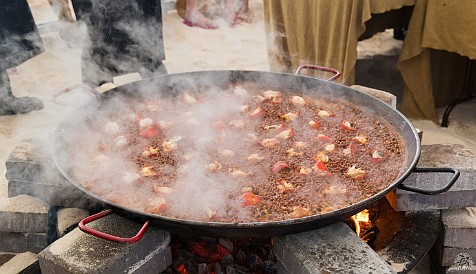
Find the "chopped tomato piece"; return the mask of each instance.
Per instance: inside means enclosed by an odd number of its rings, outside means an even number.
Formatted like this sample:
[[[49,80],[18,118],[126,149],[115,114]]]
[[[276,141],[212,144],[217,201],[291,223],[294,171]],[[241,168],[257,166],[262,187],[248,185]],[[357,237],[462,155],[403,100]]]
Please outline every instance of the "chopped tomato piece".
[[[246,192],[248,193],[244,193],[241,198],[242,198],[241,201],[243,207],[251,206],[255,206],[259,204],[261,199],[260,196],[254,194],[250,192]]]
[[[325,165],[323,161],[319,160],[317,160],[315,164],[315,167],[317,171],[323,172],[327,171],[327,167]]]
[[[346,154],[355,154],[355,146],[354,142],[351,141],[349,146],[347,146],[349,147],[343,150],[345,151],[342,151]]]
[[[322,160],[317,160],[314,166],[315,171],[318,176],[326,176],[330,177],[333,175],[329,172],[328,172],[327,168]]]
[[[276,162],[272,169],[273,172],[276,173],[277,173],[284,169],[289,168],[289,165],[283,161],[280,161]]]
[[[217,130],[224,130],[226,126],[224,122],[222,121],[216,121],[213,123],[213,127]]]
[[[251,118],[258,118],[263,116],[264,114],[264,112],[262,108],[261,107],[257,107],[250,115]]]
[[[330,137],[326,135],[322,134],[318,134],[317,137],[318,141],[325,142],[329,141],[330,139]]]
[[[159,135],[159,131],[158,128],[154,127],[148,127],[143,130],[139,132],[139,136],[149,139],[157,137]]]
[[[342,128],[345,130],[355,130],[355,128],[354,124],[349,121],[343,121],[341,124]]]

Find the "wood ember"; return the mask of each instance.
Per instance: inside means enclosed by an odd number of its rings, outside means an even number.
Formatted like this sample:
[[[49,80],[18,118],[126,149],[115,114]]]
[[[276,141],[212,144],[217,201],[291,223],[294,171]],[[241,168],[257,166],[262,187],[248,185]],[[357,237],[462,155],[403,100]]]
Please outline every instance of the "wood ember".
[[[385,247],[390,242],[393,237],[402,226],[405,218],[405,212],[395,211],[390,205],[386,198],[383,198],[372,204],[367,208],[369,216],[369,220],[366,222],[359,222],[360,230],[360,238],[367,243],[370,247],[376,251],[378,251]],[[350,228],[356,231],[356,223],[349,218],[346,222]]]
[[[177,234],[172,236],[171,246],[173,259],[172,265],[161,274],[175,273],[190,274],[195,273],[199,274],[240,273],[273,274],[277,273],[277,261],[276,257],[272,251],[271,239],[235,239],[213,238],[193,238]],[[222,245],[226,241],[228,247],[233,247],[231,250]]]

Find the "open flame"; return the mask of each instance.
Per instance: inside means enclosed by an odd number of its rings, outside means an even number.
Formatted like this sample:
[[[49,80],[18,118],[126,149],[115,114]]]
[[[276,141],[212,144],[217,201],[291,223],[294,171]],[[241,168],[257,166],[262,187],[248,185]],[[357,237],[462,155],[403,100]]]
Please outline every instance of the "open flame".
[[[353,221],[355,225],[357,235],[360,237],[361,227],[361,223],[367,224],[370,221],[369,214],[370,216],[369,211],[368,209],[364,209],[364,210],[352,216],[351,218]]]
[[[386,198],[383,198],[375,203],[370,205],[365,209],[353,216],[349,217],[346,221],[348,225],[362,240],[375,250],[380,250],[386,247],[387,245],[398,231],[404,224],[405,220],[405,212],[401,211],[395,211]]]

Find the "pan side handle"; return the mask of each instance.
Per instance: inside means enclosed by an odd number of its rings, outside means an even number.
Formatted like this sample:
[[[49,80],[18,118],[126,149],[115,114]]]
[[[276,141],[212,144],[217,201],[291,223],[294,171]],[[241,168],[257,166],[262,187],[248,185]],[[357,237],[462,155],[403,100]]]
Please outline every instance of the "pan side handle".
[[[77,84],[64,89],[60,91],[53,95],[51,99],[53,103],[60,105],[65,105],[58,102],[58,98],[63,95],[75,89],[80,88],[81,88],[87,91],[93,95],[93,96],[97,97],[100,93],[91,87],[85,84]]]
[[[329,81],[333,81],[337,79],[341,76],[341,73],[337,70],[335,69],[322,66],[313,65],[309,64],[304,64],[300,66],[299,66],[295,73],[297,75],[299,75],[302,69],[311,69],[321,71],[331,72],[335,74],[335,75],[330,78],[326,79]]]
[[[103,239],[116,242],[123,243],[128,243],[132,244],[140,240],[143,236],[148,228],[150,224],[150,220],[147,220],[139,231],[135,236],[129,238],[125,238],[112,235],[96,230],[86,226],[86,224],[93,221],[104,217],[112,212],[112,209],[108,209],[85,218],[79,222],[78,227],[84,232],[93,236]]]
[[[440,168],[416,168],[412,171],[415,172],[420,173],[439,172],[448,173],[452,173],[454,174],[447,185],[442,188],[439,189],[429,190],[416,187],[403,184],[403,183],[398,186],[400,189],[418,193],[428,195],[434,195],[438,194],[443,193],[449,190],[460,176],[460,171],[454,168],[448,168],[442,167]]]

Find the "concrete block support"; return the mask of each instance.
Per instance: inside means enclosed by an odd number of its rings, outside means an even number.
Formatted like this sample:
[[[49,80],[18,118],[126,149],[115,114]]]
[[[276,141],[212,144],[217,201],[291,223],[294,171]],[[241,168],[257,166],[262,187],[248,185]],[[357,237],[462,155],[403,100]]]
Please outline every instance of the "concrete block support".
[[[37,253],[41,251],[47,247],[47,233],[34,233],[12,232],[0,232],[0,252],[8,252],[15,253],[30,252]]]
[[[47,229],[48,215],[48,210],[49,206],[46,202],[34,197],[26,195],[20,195],[10,198],[0,197],[0,232],[19,232],[42,233],[46,233]]]
[[[431,255],[434,263],[438,268],[439,273],[476,273],[476,208],[467,208],[463,209],[456,209],[442,210],[442,230],[438,240],[433,247]]]
[[[472,209],[462,209],[442,210],[442,217],[443,227],[442,240],[443,246],[448,247],[464,248],[468,249],[472,248],[476,248],[476,210],[471,208]]]
[[[57,216],[57,233],[58,237],[62,237],[63,236],[70,231],[72,227],[77,225],[81,220],[89,216],[89,212],[87,210],[76,208],[63,208],[58,211]]]
[[[431,257],[432,263],[435,269],[435,272],[439,274],[444,273],[451,273],[472,274],[476,273],[476,248],[464,249],[465,248],[444,247],[442,243],[438,241],[433,247],[430,253]]]
[[[170,235],[166,232],[152,227],[147,230],[142,239],[133,244],[125,243],[117,243],[95,237],[85,233],[77,228],[67,234],[54,242],[39,254],[39,260],[42,273],[135,273],[159,273],[167,268],[172,262],[170,247],[168,245],[170,241]],[[117,215],[112,214],[90,223],[87,226],[103,232],[122,237],[133,237],[139,230],[141,225]]]
[[[392,107],[396,109],[397,101],[397,97],[391,93],[380,90],[367,87],[358,85],[352,85],[351,88],[358,91],[368,95],[376,98],[384,102]]]
[[[436,195],[427,195],[406,191],[399,189],[388,194],[387,198],[394,209],[398,211],[412,211],[442,209],[452,209],[470,207],[476,206],[476,190],[475,186],[476,170],[476,157],[470,150],[461,145],[455,144],[436,144],[434,145],[423,145],[420,159],[418,163],[417,167],[450,167],[458,169],[461,173],[459,178],[450,190],[444,193]],[[439,189],[446,185],[449,181],[451,174],[447,173],[436,172],[434,173],[413,173],[403,182],[406,184],[426,189]]]
[[[8,181],[8,195],[11,197],[23,194],[34,196],[45,201],[51,205],[67,207],[85,207],[93,202],[82,191],[77,188],[62,175],[54,163],[50,149],[50,144],[43,140],[39,139],[25,139],[20,142],[11,153],[6,162],[6,177]]]
[[[278,267],[282,273],[395,273],[390,266],[364,242],[344,223],[337,223],[326,227],[306,232],[277,237],[273,238],[274,242],[273,249],[278,259]]]

